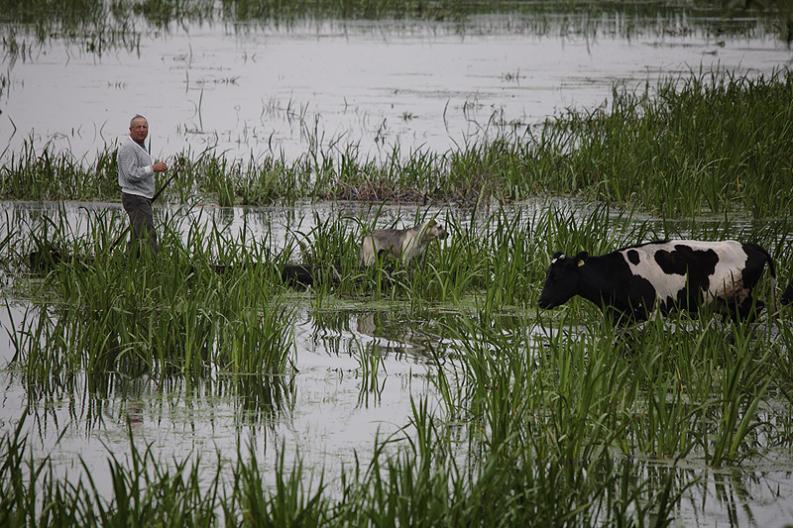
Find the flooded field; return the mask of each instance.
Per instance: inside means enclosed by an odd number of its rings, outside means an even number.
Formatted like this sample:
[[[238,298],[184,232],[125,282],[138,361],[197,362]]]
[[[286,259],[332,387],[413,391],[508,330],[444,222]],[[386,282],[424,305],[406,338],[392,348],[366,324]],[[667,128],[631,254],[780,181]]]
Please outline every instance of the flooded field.
[[[521,2],[466,9],[433,4],[405,12],[386,3],[376,13],[325,10],[269,13],[267,2],[205,2],[92,5],[98,16],[81,20],[5,5],[0,75],[0,287],[0,383],[0,526],[21,520],[90,526],[122,522],[257,525],[561,525],[784,526],[793,516],[793,330],[791,310],[772,301],[793,276],[790,146],[793,86],[788,15],[673,4],[582,4],[571,10]],[[598,308],[580,298],[552,311],[537,306],[553,251],[603,253],[642,241],[668,238],[756,241],[773,256],[779,285],[764,277],[756,293],[768,304],[755,322],[736,322],[707,311],[696,318],[680,312],[626,327],[607,324]],[[116,199],[112,157],[133,113],[150,117],[150,151],[183,171],[154,207],[161,249],[156,261],[131,258],[124,248],[127,217]],[[385,261],[367,269],[360,265],[360,240],[375,227],[411,227],[434,217],[450,234],[410,265]],[[284,270],[297,262],[313,271],[314,285],[306,288],[285,282]],[[45,249],[58,258],[36,261]]]
[[[432,300],[429,288],[409,285],[407,298],[392,286],[364,293],[345,292],[346,278],[336,294],[276,288],[260,310],[290,305],[283,330],[287,338],[285,363],[274,372],[248,373],[214,361],[194,371],[175,356],[180,371],[168,374],[160,360],[137,362],[115,356],[124,369],[99,372],[70,367],[68,347],[85,347],[96,321],[73,312],[69,305],[89,292],[52,304],[42,286],[66,281],[87,289],[96,278],[89,269],[84,278],[70,277],[69,265],[45,279],[27,270],[27,242],[51,218],[54,226],[69,226],[66,235],[50,225],[50,239],[96,241],[101,210],[112,212],[107,222],[120,226],[124,220],[115,204],[63,204],[58,207],[9,203],[3,207],[8,232],[19,238],[13,250],[6,248],[5,309],[0,318],[7,334],[1,345],[5,394],[1,418],[8,432],[22,419],[34,453],[48,454],[58,476],[73,478],[88,469],[102,496],[112,497],[113,477],[107,470],[108,455],[126,460],[131,445],[151,449],[160,466],[169,467],[169,460],[197,459],[199,471],[211,476],[221,462],[230,466],[256,454],[267,486],[274,486],[279,462],[289,468],[300,461],[315,481],[322,470],[328,497],[343,496],[340,474],[360,463],[366,465],[376,452],[395,452],[417,440],[409,425],[414,422],[417,402],[426,401],[433,413],[443,417],[460,457],[472,456],[467,445],[480,434],[461,406],[472,397],[465,388],[476,367],[466,363],[489,349],[493,362],[517,354],[538,377],[556,361],[557,347],[569,347],[582,358],[606,345],[603,354],[631,365],[634,356],[658,359],[651,351],[660,345],[665,354],[689,345],[695,335],[708,342],[706,355],[734,350],[733,339],[744,340],[743,328],[682,320],[642,330],[635,345],[621,345],[609,332],[599,337],[597,315],[584,306],[564,315],[536,312],[536,285],[513,294],[512,302],[490,303],[498,279],[454,298]],[[672,515],[678,525],[723,523],[765,525],[787,518],[791,508],[784,491],[793,485],[788,447],[789,404],[782,394],[767,391],[753,423],[749,450],[764,454],[712,472],[708,448],[684,447],[689,453],[682,461],[645,454],[634,460],[616,452],[616,462],[637,479],[675,468],[669,475],[680,497]],[[763,226],[746,218],[728,222],[716,218],[675,225],[570,201],[540,200],[486,213],[402,205],[379,211],[378,222],[403,224],[422,213],[436,214],[460,236],[470,227],[475,238],[495,237],[494,247],[503,247],[504,222],[516,225],[511,237],[536,237],[540,217],[551,209],[562,213],[560,228],[578,223],[581,233],[607,226],[614,247],[645,232],[660,235],[670,228],[677,237],[720,231],[723,237],[745,238]],[[365,220],[372,210],[357,203],[232,209],[159,208],[157,218],[191,249],[190,233],[199,225],[232,235],[248,231],[251,252],[278,255],[297,233],[314,233],[327,218],[354,233],[356,217]],[[749,351],[768,346],[787,357],[791,335],[786,316],[764,319],[745,343]],[[203,284],[201,279],[186,290],[164,295],[160,302],[198,303],[198,309],[213,310],[211,302],[202,301],[204,288],[228,288],[227,296],[236,296],[232,283]],[[787,370],[789,360],[765,354],[759,364]],[[708,421],[719,401],[717,396],[709,405],[688,411]],[[652,424],[638,420],[632,442],[637,442]],[[181,283],[192,279],[168,270],[163,278]],[[690,392],[710,391],[718,376]],[[98,298],[118,295],[99,285]],[[190,325],[175,338],[190,341]],[[440,249],[454,255],[455,240]],[[258,279],[243,275],[232,276],[233,282]],[[86,349],[82,360],[93,363],[93,352]],[[46,312],[49,323],[43,333],[39,324]],[[674,410],[678,398],[671,391],[669,403]],[[466,272],[475,281],[475,265]],[[228,466],[222,479],[233,479]],[[475,242],[457,241],[469,249]],[[656,338],[674,341],[654,345]],[[255,247],[270,243],[267,252]],[[118,322],[102,328],[118,329]]]
[[[382,159],[396,148],[405,154],[418,150],[443,151],[452,147],[491,139],[506,130],[524,130],[569,107],[592,109],[609,102],[614,85],[636,88],[664,77],[722,68],[730,72],[760,74],[791,64],[793,55],[786,43],[763,31],[761,20],[736,34],[720,28],[718,12],[690,18],[681,13],[663,18],[650,8],[646,14],[611,12],[591,16],[514,14],[470,16],[463,23],[398,20],[297,20],[285,25],[249,23],[230,28],[227,24],[186,22],[144,32],[134,50],[108,49],[100,56],[69,40],[49,42],[6,64],[6,87],[0,94],[0,145],[16,152],[26,140],[90,160],[103,145],[125,137],[129,116],[140,112],[151,119],[151,152],[164,159],[184,150],[200,152],[209,146],[232,157],[257,160],[267,156],[292,160],[302,156],[351,153]]]

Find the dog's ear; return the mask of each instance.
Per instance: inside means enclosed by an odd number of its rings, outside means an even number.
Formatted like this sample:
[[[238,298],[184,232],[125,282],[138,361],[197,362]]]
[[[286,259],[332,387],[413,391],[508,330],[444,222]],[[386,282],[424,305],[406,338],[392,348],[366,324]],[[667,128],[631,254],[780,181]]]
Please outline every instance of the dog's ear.
[[[437,223],[435,219],[433,218],[434,219],[430,219],[426,224],[428,228],[432,228],[436,226]]]

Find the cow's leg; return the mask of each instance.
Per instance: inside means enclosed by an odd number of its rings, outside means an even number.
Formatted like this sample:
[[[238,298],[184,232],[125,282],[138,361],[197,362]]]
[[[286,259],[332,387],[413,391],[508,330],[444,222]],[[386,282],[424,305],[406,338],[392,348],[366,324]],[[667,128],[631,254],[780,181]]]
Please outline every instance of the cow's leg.
[[[741,301],[727,302],[728,312],[733,321],[738,322],[744,322],[748,323],[752,322],[763,309],[765,305],[762,301],[755,301],[750,294],[746,298]]]
[[[617,327],[627,327],[645,321],[648,316],[647,309],[637,308],[626,310],[613,306],[608,305],[603,307],[604,316],[609,320]]]

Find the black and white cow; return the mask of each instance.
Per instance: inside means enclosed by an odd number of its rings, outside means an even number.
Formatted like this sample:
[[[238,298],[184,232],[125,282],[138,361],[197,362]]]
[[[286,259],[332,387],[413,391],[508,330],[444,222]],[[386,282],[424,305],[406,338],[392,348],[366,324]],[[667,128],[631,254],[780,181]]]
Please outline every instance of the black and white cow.
[[[571,258],[560,253],[554,254],[539,301],[540,308],[553,308],[566,302],[575,295],[579,295],[599,306],[610,316],[621,322],[645,320],[654,309],[658,308],[665,314],[678,308],[696,313],[702,304],[712,304],[717,311],[743,319],[753,314],[752,290],[758,282],[767,263],[775,287],[776,272],[770,255],[757,244],[729,241],[670,240],[652,242],[624,248],[601,256],[590,256],[584,251]],[[755,302],[755,310],[762,310],[763,303]]]

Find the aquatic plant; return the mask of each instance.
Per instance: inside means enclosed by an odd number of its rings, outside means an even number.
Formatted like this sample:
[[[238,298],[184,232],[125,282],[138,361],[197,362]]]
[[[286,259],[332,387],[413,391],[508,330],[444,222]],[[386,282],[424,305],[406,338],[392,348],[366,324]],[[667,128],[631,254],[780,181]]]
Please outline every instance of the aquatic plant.
[[[531,175],[527,180],[551,192],[579,192],[591,198],[636,204],[645,209],[660,211],[665,216],[691,216],[704,211],[723,211],[741,207],[758,216],[789,210],[791,197],[783,190],[792,168],[788,160],[776,154],[789,149],[793,136],[783,125],[793,114],[793,76],[787,69],[757,78],[743,77],[723,71],[690,74],[664,81],[652,90],[648,86],[643,94],[615,90],[610,108],[590,111],[571,111],[546,123],[536,139],[536,163],[526,167]]]

